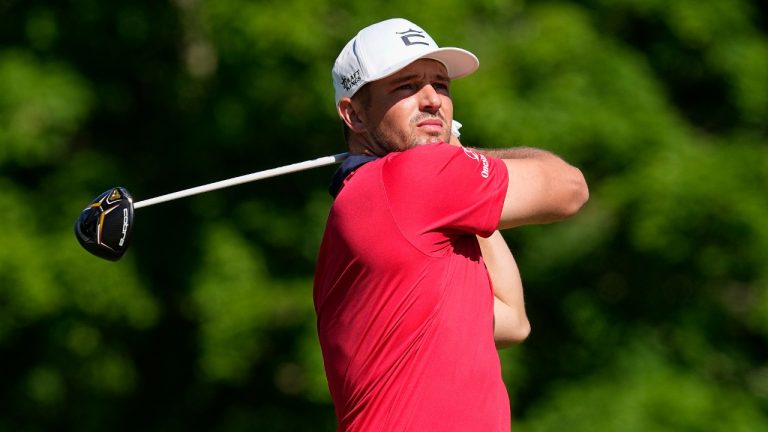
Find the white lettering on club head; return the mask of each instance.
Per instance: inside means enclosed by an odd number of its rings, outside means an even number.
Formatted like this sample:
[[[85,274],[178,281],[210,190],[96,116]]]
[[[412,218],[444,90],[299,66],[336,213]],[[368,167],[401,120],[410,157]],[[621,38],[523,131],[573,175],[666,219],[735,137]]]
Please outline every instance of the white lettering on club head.
[[[122,236],[119,241],[119,245],[121,248],[124,244],[127,234],[127,232],[129,224],[129,213],[128,208],[124,208],[123,211],[123,217]]]

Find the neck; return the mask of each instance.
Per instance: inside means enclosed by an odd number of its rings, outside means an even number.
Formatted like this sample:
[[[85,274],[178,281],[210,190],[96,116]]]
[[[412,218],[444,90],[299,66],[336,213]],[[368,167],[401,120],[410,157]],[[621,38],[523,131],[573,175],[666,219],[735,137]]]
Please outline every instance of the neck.
[[[362,134],[350,133],[347,140],[350,154],[361,154],[381,157],[393,151],[396,151],[396,149],[383,146],[378,143],[368,134]]]

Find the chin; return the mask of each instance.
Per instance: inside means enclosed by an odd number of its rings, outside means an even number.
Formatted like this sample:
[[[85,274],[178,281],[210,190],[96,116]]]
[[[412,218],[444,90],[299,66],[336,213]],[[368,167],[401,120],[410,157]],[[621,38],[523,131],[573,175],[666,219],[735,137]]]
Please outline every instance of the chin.
[[[436,143],[445,142],[445,141],[442,136],[432,135],[426,135],[428,136],[423,136],[415,140],[417,143],[417,145],[433,144]]]

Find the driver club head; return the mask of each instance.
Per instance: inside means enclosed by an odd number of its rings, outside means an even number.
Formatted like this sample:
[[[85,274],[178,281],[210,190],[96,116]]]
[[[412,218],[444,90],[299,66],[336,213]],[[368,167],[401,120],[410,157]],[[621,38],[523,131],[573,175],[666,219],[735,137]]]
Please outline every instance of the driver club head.
[[[122,257],[128,248],[131,238],[134,214],[133,198],[124,187],[114,187],[101,194],[83,210],[74,225],[75,234],[82,247],[94,255],[107,260],[116,261]]]

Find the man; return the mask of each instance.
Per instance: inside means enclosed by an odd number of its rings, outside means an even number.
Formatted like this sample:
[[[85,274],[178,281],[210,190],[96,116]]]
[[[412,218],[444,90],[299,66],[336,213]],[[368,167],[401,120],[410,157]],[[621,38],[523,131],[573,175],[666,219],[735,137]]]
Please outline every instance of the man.
[[[494,288],[504,289],[503,265],[506,246],[496,230],[528,224],[555,222],[577,213],[589,196],[582,172],[548,152],[533,149],[477,150],[449,144],[453,117],[450,81],[472,73],[480,64],[474,55],[459,48],[440,48],[423,29],[404,19],[392,19],[364,28],[344,47],[332,69],[338,109],[351,155],[338,171],[331,189],[335,200],[329,215],[318,259],[314,295],[319,337],[340,431],[509,431],[511,422],[509,404],[495,347],[527,336],[527,319]],[[482,249],[477,239],[491,236]]]

